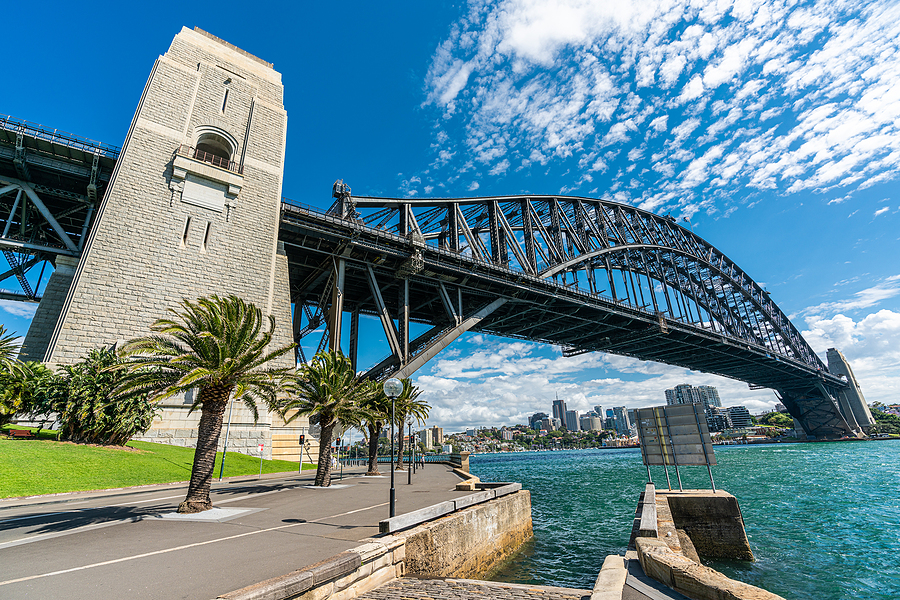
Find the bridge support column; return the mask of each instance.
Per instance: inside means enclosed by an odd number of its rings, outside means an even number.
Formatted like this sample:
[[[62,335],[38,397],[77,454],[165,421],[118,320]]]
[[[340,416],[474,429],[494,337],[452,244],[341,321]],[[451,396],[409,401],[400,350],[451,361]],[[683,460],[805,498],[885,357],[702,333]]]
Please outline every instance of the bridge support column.
[[[337,258],[335,266],[335,281],[333,285],[331,306],[329,318],[329,348],[333,350],[341,350],[341,338],[343,306],[346,264],[344,258]]]
[[[55,269],[48,282],[37,310],[25,338],[19,356],[21,360],[44,361],[53,332],[57,324],[72,283],[78,264],[79,258],[62,255],[57,255],[55,263]]]
[[[399,317],[398,322],[400,350],[401,352],[400,360],[404,363],[408,360],[409,354],[409,314],[410,310],[409,303],[409,283],[408,279],[403,279],[399,289]]]
[[[849,422],[851,414],[860,428],[864,431],[875,425],[875,421],[865,401],[863,394],[848,362],[842,353],[838,349],[831,348],[826,351],[829,371],[848,380],[849,387],[838,392],[841,397],[841,407]]]

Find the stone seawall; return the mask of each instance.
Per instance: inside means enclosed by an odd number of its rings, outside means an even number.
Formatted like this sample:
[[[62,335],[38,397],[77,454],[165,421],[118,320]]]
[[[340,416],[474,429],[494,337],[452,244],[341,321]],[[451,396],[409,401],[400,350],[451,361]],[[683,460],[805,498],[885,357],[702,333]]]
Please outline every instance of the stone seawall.
[[[429,577],[475,578],[487,572],[518,550],[522,544],[533,536],[531,513],[530,493],[525,489],[516,493],[460,511],[412,529],[406,536],[406,572],[410,575]]]
[[[406,574],[424,577],[470,577],[485,573],[514,552],[533,535],[529,491],[521,490],[475,504],[406,530],[362,540],[362,545],[306,568],[219,596],[219,600],[349,600]],[[455,501],[465,503],[462,498]]]

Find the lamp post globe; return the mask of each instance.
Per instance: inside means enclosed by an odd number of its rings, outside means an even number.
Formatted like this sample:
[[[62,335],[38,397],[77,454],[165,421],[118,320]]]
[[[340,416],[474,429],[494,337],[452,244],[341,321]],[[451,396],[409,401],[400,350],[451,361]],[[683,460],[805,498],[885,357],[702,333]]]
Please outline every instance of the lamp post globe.
[[[391,481],[389,500],[390,509],[389,516],[394,518],[395,514],[395,496],[394,473],[395,441],[395,400],[403,391],[403,382],[395,378],[390,378],[383,383],[383,390],[385,395],[391,398],[391,461],[390,465]]]
[[[384,382],[383,389],[386,395],[391,398],[394,399],[403,393],[403,383],[398,379],[394,378],[390,378]]]

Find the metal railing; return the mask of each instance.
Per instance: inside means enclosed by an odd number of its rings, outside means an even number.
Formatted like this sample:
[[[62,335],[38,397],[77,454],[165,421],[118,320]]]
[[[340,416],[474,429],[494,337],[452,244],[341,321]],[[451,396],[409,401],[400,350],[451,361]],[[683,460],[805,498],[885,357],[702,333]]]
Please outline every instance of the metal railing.
[[[452,462],[451,455],[447,454],[421,454],[417,452],[415,459],[417,463],[421,464],[421,462],[430,463],[442,463],[449,464]],[[340,461],[346,465],[364,465],[368,464],[368,458],[364,456],[362,457],[342,457]],[[389,456],[377,456],[377,463],[382,464],[387,464],[391,462],[391,457]],[[410,460],[409,454],[404,454],[403,463],[408,464]]]
[[[242,174],[242,168],[235,162],[208,152],[186,145],[181,145],[176,153],[235,173]]]
[[[7,115],[0,114],[0,130],[21,133],[26,136],[77,149],[90,154],[98,154],[116,159],[118,158],[120,151],[119,147],[103,143],[57,129],[51,128]]]

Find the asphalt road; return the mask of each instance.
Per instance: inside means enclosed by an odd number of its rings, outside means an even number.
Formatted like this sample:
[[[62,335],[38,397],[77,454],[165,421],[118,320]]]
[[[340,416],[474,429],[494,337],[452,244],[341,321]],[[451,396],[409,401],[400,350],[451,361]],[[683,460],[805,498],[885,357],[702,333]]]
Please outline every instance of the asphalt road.
[[[173,512],[186,493],[186,485],[167,486],[0,501],[0,599],[55,598],[70,600],[137,599],[207,599],[273,577],[282,575],[359,545],[360,540],[378,534],[378,522],[388,517],[390,477],[363,477],[364,468],[345,469],[343,481],[334,481],[331,488],[312,488],[314,472],[273,478],[235,480],[213,485],[214,510],[185,518]],[[459,479],[447,466],[430,464],[415,474],[410,486],[405,471],[396,473],[397,515],[467,494],[453,490]]]

